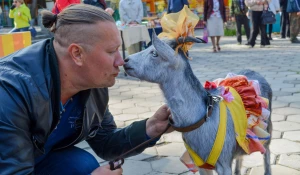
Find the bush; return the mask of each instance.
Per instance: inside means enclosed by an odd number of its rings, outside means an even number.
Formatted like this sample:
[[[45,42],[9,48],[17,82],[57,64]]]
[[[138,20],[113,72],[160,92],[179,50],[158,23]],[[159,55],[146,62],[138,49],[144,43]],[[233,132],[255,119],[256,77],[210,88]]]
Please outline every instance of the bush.
[[[226,29],[225,27],[224,31],[224,35],[227,36],[236,36],[236,30],[234,29]],[[245,32],[244,28],[242,26],[242,35],[246,35]]]

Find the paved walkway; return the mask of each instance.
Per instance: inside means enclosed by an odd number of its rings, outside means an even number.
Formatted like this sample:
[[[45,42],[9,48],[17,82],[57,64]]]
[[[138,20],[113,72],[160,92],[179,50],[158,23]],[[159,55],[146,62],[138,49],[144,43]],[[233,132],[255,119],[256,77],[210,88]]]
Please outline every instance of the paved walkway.
[[[191,49],[190,54],[194,59],[190,62],[195,74],[202,82],[220,77],[224,77],[229,72],[237,72],[242,69],[251,69],[259,72],[264,75],[271,85],[273,90],[273,105],[272,120],[274,129],[270,148],[272,153],[271,159],[273,175],[300,175],[300,44],[292,44],[287,40],[281,40],[273,36],[272,45],[268,48],[259,48],[259,44],[253,48],[249,48],[243,45],[237,45],[234,37],[222,37],[221,44],[222,51],[219,53],[212,53],[211,43],[207,44],[197,44]],[[153,115],[156,110],[164,103],[164,99],[158,86],[147,82],[143,82],[131,77],[125,77],[124,74],[120,74],[115,85],[110,90],[110,109],[119,127],[123,127],[128,125],[134,121],[144,119]],[[140,155],[133,157],[127,159],[123,167],[124,171],[124,175],[165,175],[174,174],[187,175],[191,174],[180,161],[179,158],[184,150],[181,134],[177,132],[164,135],[159,141],[157,146],[147,149]],[[254,153],[249,156],[245,156],[242,171],[245,175],[263,175],[263,161],[261,153]],[[82,142],[78,146],[92,152],[86,143]],[[101,164],[107,164],[103,160],[98,159]],[[195,33],[202,34],[199,30]]]

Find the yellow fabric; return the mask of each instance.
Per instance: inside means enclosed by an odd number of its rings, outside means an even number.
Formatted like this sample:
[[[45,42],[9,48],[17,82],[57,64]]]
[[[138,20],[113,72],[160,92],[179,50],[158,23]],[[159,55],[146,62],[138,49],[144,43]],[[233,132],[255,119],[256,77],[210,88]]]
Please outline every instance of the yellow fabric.
[[[225,141],[226,128],[227,124],[227,117],[226,106],[223,100],[220,103],[220,120],[216,137],[214,144],[210,153],[208,157],[206,162],[205,162],[188,146],[185,142],[185,146],[189,153],[195,164],[196,165],[199,167],[203,166],[206,163],[211,164],[209,165],[215,166],[216,163],[222,151],[223,146]]]
[[[247,118],[245,109],[241,98],[237,91],[234,88],[230,87],[229,86],[229,90],[232,94],[234,98],[234,100],[229,103],[225,101],[225,103],[231,114],[234,124],[235,131],[236,135],[236,139],[241,148],[248,154],[249,154],[249,152],[248,141],[246,137],[247,127]]]
[[[9,17],[14,19],[14,27],[18,29],[21,28],[28,27],[30,26],[29,22],[31,19],[30,11],[28,7],[24,4],[20,5],[18,9],[17,7],[12,10],[9,11]]]
[[[177,39],[180,37],[195,36],[194,33],[194,28],[197,24],[200,18],[196,15],[185,5],[183,9],[180,12],[176,13],[165,14],[161,19],[161,24],[163,31],[164,32],[160,33],[158,37],[161,38],[166,37],[170,39]],[[185,52],[186,52],[192,47],[193,43],[189,42],[190,43],[179,44],[176,49],[177,52],[179,47]]]
[[[245,152],[249,154],[248,140],[246,138],[247,125],[247,121],[246,112],[241,98],[237,92],[234,88],[229,87],[229,91],[233,94],[234,100],[230,102],[227,102],[224,100],[219,103],[220,109],[220,122],[218,128],[217,135],[214,144],[206,162],[201,158],[199,157],[195,151],[190,148],[190,146],[185,143],[184,143],[187,150],[194,162],[196,166],[201,167],[205,165],[206,163],[210,165],[215,166],[216,163],[222,151],[225,140],[226,133],[227,119],[227,111],[226,109],[228,108],[231,114],[234,123],[234,127],[236,135],[236,139],[238,143]]]
[[[216,163],[222,151],[225,140],[226,133],[227,119],[227,113],[226,109],[225,100],[224,100],[222,101],[221,101],[219,106],[220,108],[220,121],[217,134],[213,147],[207,160],[207,163],[211,165],[215,166]]]
[[[16,51],[31,45],[31,35],[29,31],[27,32],[21,32],[6,34],[0,34],[0,58],[10,54]]]

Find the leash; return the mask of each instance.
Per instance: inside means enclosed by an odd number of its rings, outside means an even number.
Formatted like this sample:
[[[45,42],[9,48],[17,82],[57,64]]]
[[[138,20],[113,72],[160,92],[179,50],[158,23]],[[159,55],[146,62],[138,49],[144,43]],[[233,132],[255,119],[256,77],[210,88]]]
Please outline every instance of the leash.
[[[121,167],[124,163],[124,157],[128,154],[137,149],[147,144],[148,144],[156,139],[160,137],[169,129],[171,125],[169,123],[167,127],[160,135],[159,135],[148,140],[138,145],[124,153],[119,156],[115,159],[109,162],[110,168],[110,170],[115,170],[119,168],[121,168]]]

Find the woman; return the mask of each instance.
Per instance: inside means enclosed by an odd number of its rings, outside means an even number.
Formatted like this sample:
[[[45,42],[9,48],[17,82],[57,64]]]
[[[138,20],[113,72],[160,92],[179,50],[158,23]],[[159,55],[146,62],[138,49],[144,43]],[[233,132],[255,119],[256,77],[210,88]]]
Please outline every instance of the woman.
[[[252,26],[250,38],[248,42],[250,46],[250,47],[254,47],[256,38],[259,32],[260,32],[261,38],[261,48],[264,47],[266,46],[264,45],[270,45],[269,39],[267,38],[266,31],[266,25],[262,24],[261,16],[262,16],[264,6],[265,7],[267,7],[267,4],[270,3],[270,0],[245,0],[245,3],[249,8],[252,11],[251,16],[251,24],[252,22],[251,28]]]
[[[29,8],[26,5],[23,0],[14,0],[9,12],[9,17],[14,19],[14,28],[8,33],[16,32],[29,31],[31,17]]]
[[[274,14],[275,15],[280,11],[280,7],[279,0],[272,0],[269,5],[269,9],[268,10],[272,11]],[[271,40],[272,40],[272,37],[271,37],[273,29],[273,24],[269,24],[268,27],[268,36],[269,34],[268,39]]]
[[[221,36],[224,36],[224,30],[223,23],[226,22],[226,18],[224,2],[223,0],[205,0],[204,9],[204,25],[207,25],[208,34],[211,39],[213,47],[213,51],[214,53],[221,50],[219,43]]]
[[[54,5],[52,9],[52,13],[57,14],[59,14],[63,9],[72,4],[79,4],[82,2],[79,0],[56,0]]]

